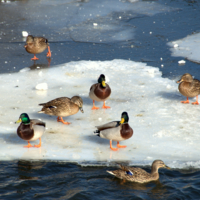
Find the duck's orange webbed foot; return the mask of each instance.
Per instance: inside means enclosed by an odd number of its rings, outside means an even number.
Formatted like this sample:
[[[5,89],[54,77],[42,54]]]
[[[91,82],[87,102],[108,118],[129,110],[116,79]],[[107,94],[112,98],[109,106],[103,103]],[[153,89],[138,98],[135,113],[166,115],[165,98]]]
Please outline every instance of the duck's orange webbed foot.
[[[92,110],[98,110],[100,108],[95,106],[95,101],[93,99],[93,105]]]
[[[113,148],[112,145],[112,140],[110,140],[110,148],[114,151],[118,151],[118,148]]]
[[[111,107],[105,105],[105,100],[103,105],[102,108],[103,109],[107,109]]]
[[[57,122],[63,122],[61,123],[68,125],[72,123],[64,121],[62,117],[57,117]]]
[[[198,100],[198,96],[196,96],[196,102],[191,103],[194,105],[199,105]]]
[[[33,147],[28,140],[28,145],[27,145],[23,147],[28,148]]]
[[[38,145],[35,145],[33,146],[37,148],[41,147],[41,138],[39,138],[40,141]]]
[[[196,101],[196,102],[191,103],[194,105],[198,105],[200,104]]]
[[[49,45],[48,47],[48,51],[46,56],[49,57],[51,57],[51,53]]]
[[[189,103],[189,101],[188,96],[186,101],[182,101],[180,102],[186,104]]]
[[[125,146],[120,145],[118,141],[117,143],[117,147],[120,148],[126,148],[128,146],[123,145]]]
[[[30,59],[33,60],[38,60],[40,59],[36,57],[34,53],[34,57]]]

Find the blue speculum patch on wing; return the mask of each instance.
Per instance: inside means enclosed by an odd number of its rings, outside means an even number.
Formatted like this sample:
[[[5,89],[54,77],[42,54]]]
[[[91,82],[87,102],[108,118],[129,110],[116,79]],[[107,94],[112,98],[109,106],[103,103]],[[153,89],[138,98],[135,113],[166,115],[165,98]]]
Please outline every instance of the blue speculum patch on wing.
[[[126,174],[129,175],[133,176],[133,173],[130,171],[126,171]]]

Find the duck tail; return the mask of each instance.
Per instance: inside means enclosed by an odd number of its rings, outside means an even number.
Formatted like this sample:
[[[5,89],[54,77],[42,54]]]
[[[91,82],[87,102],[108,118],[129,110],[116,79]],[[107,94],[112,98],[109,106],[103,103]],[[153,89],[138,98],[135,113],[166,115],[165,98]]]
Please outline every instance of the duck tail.
[[[100,132],[101,131],[97,130],[95,132],[94,130],[94,135],[101,137],[100,136]]]
[[[115,174],[111,171],[107,171],[109,170],[105,171],[108,172],[110,174],[115,176]]]
[[[38,111],[38,113],[44,113],[44,111]]]

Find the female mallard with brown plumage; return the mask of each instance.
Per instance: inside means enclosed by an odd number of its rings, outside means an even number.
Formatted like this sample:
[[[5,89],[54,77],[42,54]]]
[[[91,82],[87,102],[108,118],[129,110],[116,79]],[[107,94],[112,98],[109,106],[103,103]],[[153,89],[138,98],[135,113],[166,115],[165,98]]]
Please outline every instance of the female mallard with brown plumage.
[[[38,59],[35,55],[36,54],[42,53],[44,50],[48,48],[48,50],[47,57],[51,57],[51,53],[48,41],[46,38],[42,37],[33,37],[32,35],[28,35],[26,41],[26,45],[24,46],[27,52],[33,54],[34,54],[34,56],[31,60],[38,60]]]
[[[142,183],[150,182],[151,181],[155,181],[159,179],[159,175],[158,170],[160,168],[164,168],[171,169],[167,166],[166,166],[162,160],[156,160],[152,163],[151,172],[152,173],[149,173],[144,170],[140,168],[135,167],[131,167],[119,165],[120,167],[120,169],[113,171],[106,171],[109,173],[117,177],[118,178],[133,182]]]
[[[46,103],[38,104],[41,106],[43,106],[42,110],[37,113],[44,113],[50,115],[58,116],[57,119],[58,122],[62,122],[64,124],[70,124],[69,122],[65,122],[62,117],[65,117],[76,114],[79,110],[83,113],[83,107],[82,109],[83,103],[83,101],[81,97],[77,96],[73,96],[71,99],[67,97],[63,97],[57,98],[53,100]]]
[[[129,119],[128,114],[127,112],[123,112],[121,116],[121,121],[116,121],[110,122],[106,124],[104,124],[100,126],[96,126],[97,129],[99,129],[95,131],[94,134],[102,138],[109,139],[110,141],[110,148],[115,151],[119,150],[117,149],[120,148],[124,148],[127,146],[123,146],[119,145],[119,141],[121,141],[129,139],[133,134],[133,130],[129,125],[128,123]],[[112,145],[112,141],[117,141],[117,146],[118,148],[113,148]]]
[[[45,123],[39,120],[35,119],[30,119],[27,113],[22,113],[20,116],[18,121],[15,122],[18,123],[22,122],[21,123],[18,128],[17,131],[18,136],[22,139],[28,141],[28,145],[27,146],[23,146],[29,148],[29,147],[33,147],[30,143],[29,141],[34,141],[38,139],[40,140],[39,144],[38,145],[34,145],[34,147],[41,147],[41,137],[45,131]]]
[[[111,93],[111,90],[108,84],[105,83],[105,75],[103,74],[102,73],[98,79],[98,83],[92,85],[90,89],[89,96],[93,101],[93,105],[92,110],[97,109],[98,109],[100,108],[95,106],[95,101],[104,101],[104,103],[102,107],[102,108],[106,109],[111,107],[105,105],[105,102],[109,97]]]
[[[200,104],[198,102],[198,96],[200,93],[200,81],[196,79],[192,79],[194,78],[190,75],[192,74],[187,73],[183,75],[182,75],[181,79],[178,81],[176,82],[179,83],[179,87],[178,88],[180,93],[188,98],[187,99],[186,101],[181,101],[181,103],[189,103],[189,101],[188,97],[192,97],[192,98],[196,96],[196,102],[191,103],[194,104],[198,104],[196,105]]]

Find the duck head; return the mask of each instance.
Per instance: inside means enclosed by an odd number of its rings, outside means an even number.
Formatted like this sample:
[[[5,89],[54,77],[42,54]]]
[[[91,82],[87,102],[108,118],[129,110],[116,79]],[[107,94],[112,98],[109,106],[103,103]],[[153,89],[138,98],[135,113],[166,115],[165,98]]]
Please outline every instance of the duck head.
[[[180,83],[184,81],[187,82],[192,82],[193,80],[193,78],[191,74],[187,73],[186,73],[182,75],[181,79],[176,82],[179,83]]]
[[[27,113],[22,113],[19,118],[19,120],[14,123],[18,123],[22,122],[24,124],[29,124],[30,123],[30,119]]]
[[[128,123],[129,119],[128,113],[127,112],[123,112],[121,116],[121,119],[120,124],[127,123]]]
[[[106,79],[105,81],[105,75],[103,74],[101,74],[98,79],[98,83],[100,83],[102,87],[106,88],[104,87],[106,87],[106,82],[105,84]]]
[[[83,114],[84,112],[82,107],[83,105],[83,101],[81,97],[77,96],[73,96],[71,99],[71,101],[77,105],[78,105],[79,109]]]
[[[165,164],[162,160],[156,160],[152,163],[151,172],[151,173],[158,172],[158,169],[161,168],[165,168],[169,169],[171,168],[166,165]]]

